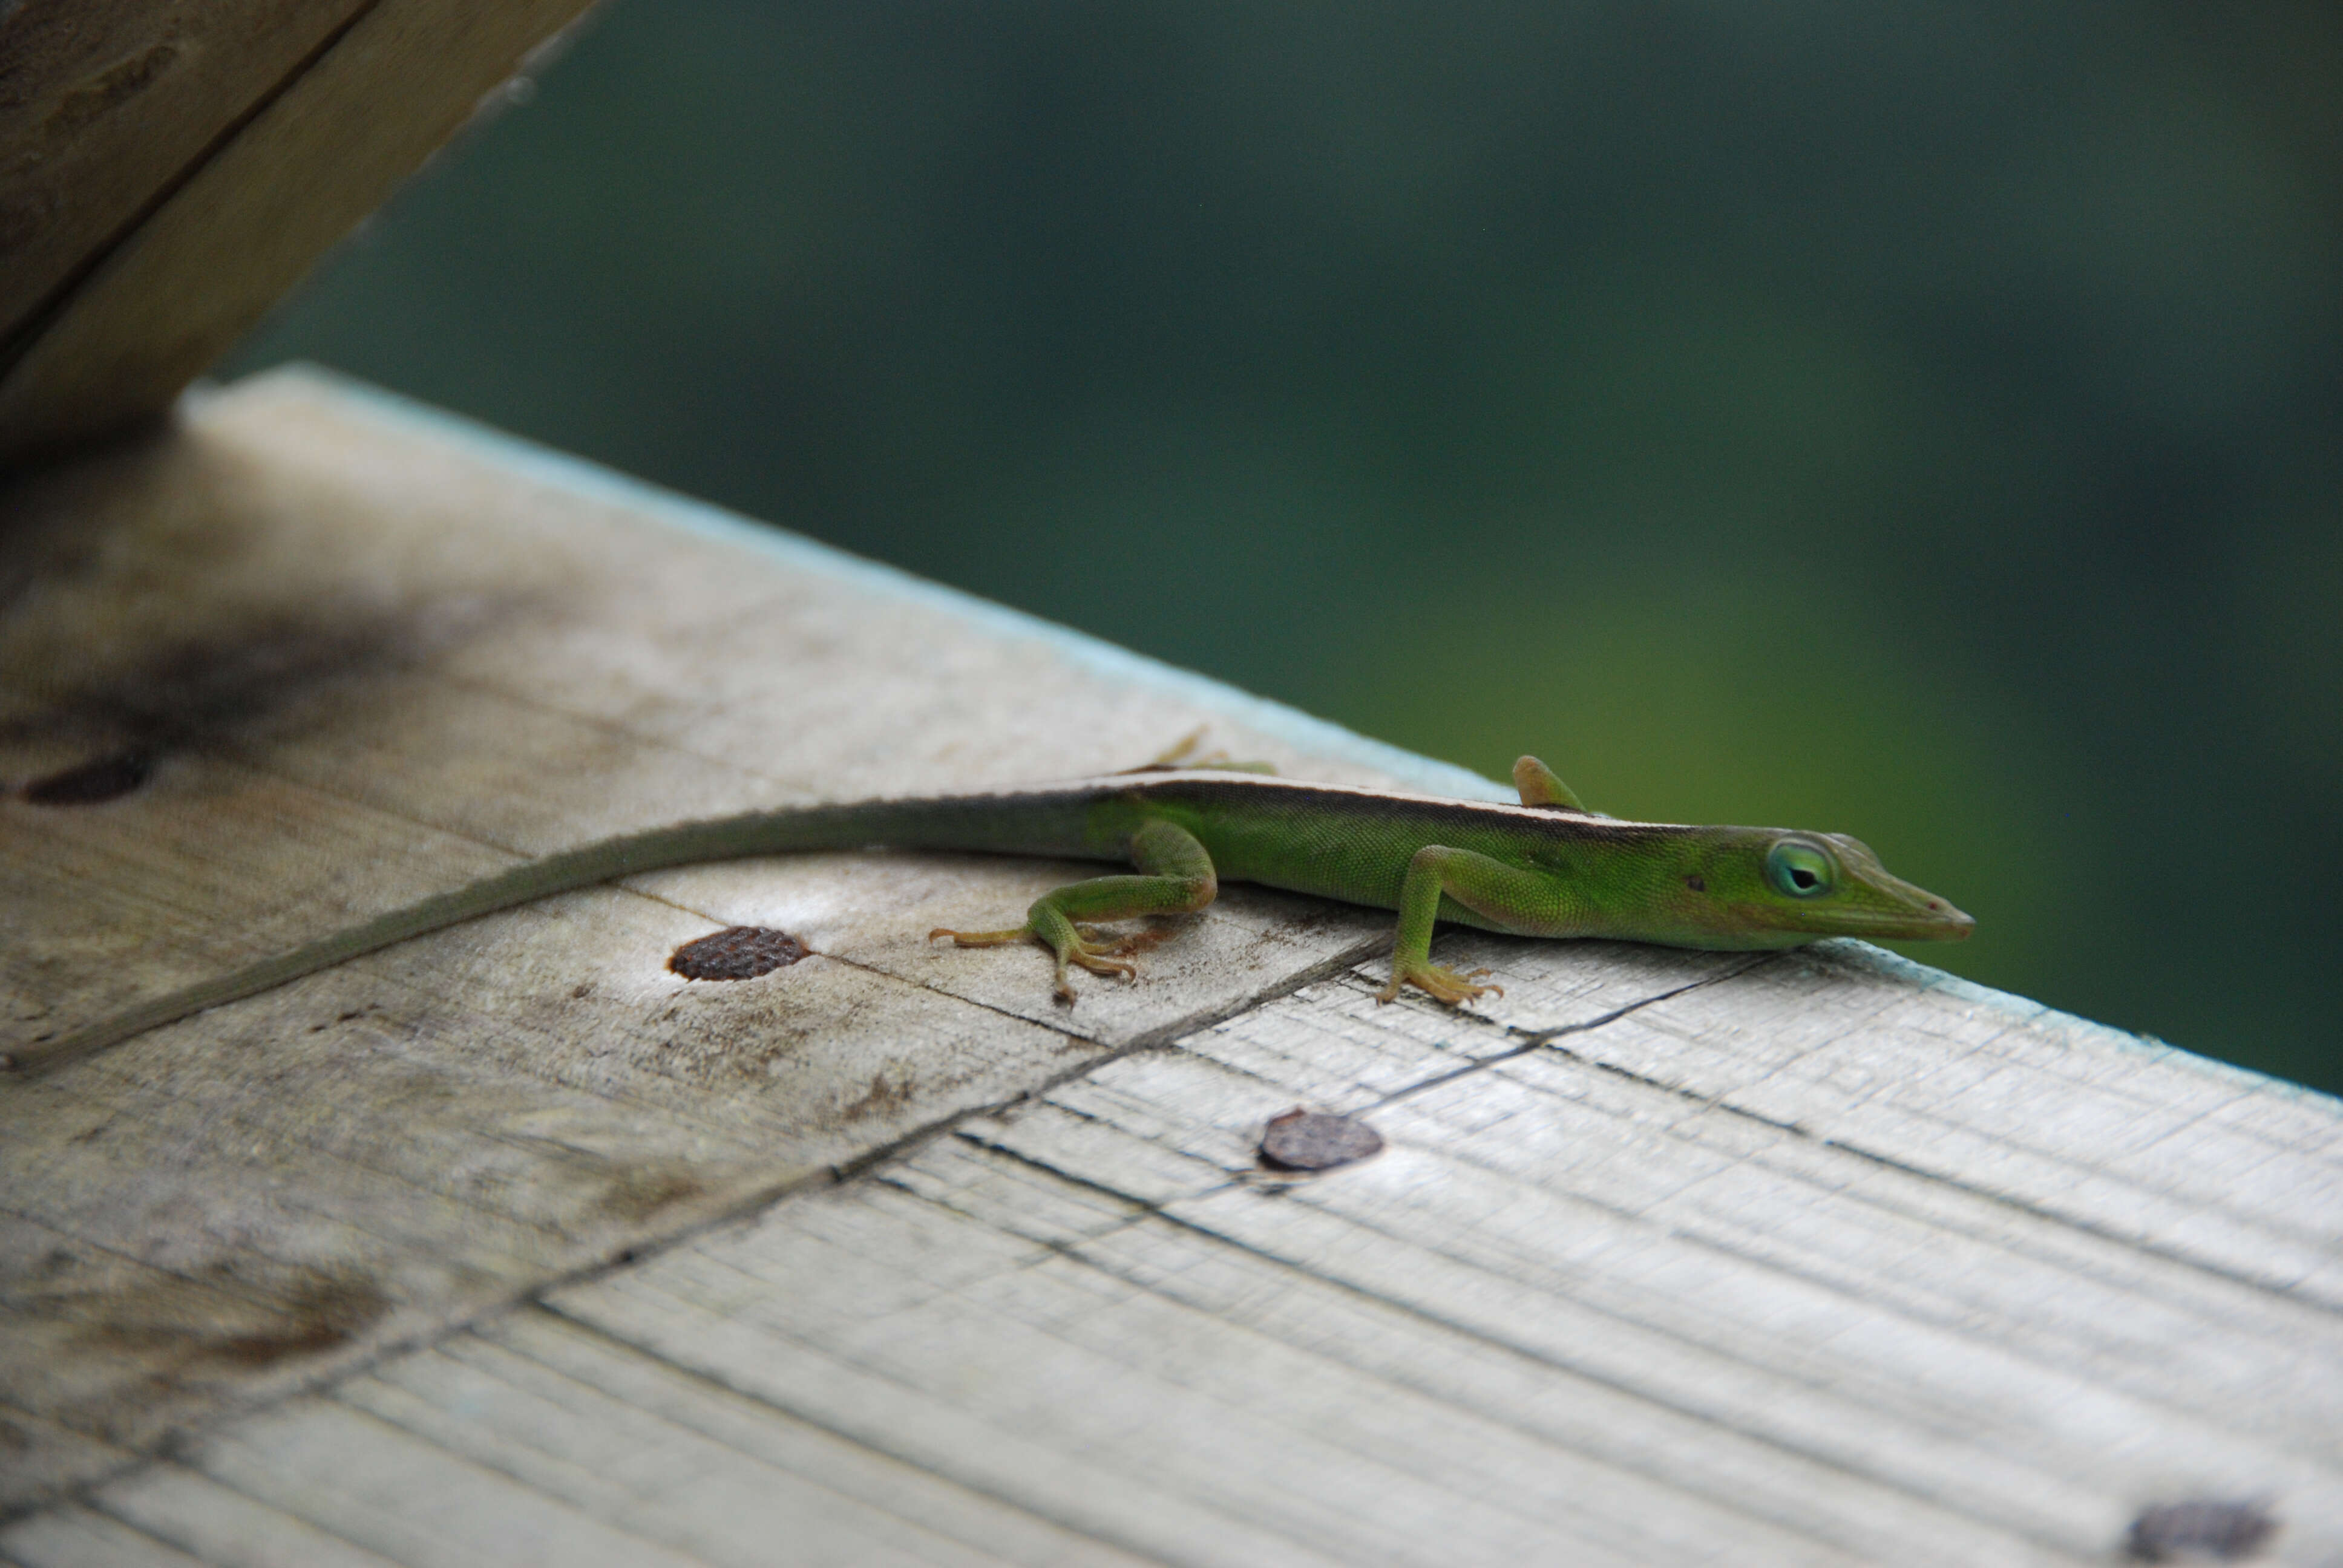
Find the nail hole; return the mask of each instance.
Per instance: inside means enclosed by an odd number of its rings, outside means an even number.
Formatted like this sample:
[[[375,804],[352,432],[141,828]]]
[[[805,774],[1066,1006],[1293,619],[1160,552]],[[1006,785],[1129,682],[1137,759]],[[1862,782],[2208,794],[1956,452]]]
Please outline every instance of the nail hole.
[[[2257,1554],[2276,1534],[2278,1525],[2265,1502],[2204,1499],[2147,1507],[2134,1519],[2127,1538],[2127,1554],[2132,1562],[2169,1563],[2190,1561],[2240,1562]]]
[[[1370,1158],[1383,1148],[1383,1141],[1369,1124],[1354,1118],[1296,1108],[1270,1121],[1258,1150],[1262,1162],[1274,1169],[1295,1171],[1321,1171]]]
[[[690,980],[741,980],[754,978],[796,962],[807,956],[809,950],[798,938],[774,929],[744,926],[726,929],[679,946],[668,959],[668,970]]]
[[[152,760],[143,753],[125,752],[90,761],[43,777],[25,785],[21,793],[26,801],[44,806],[72,806],[102,803],[127,794],[142,786],[151,775]]]

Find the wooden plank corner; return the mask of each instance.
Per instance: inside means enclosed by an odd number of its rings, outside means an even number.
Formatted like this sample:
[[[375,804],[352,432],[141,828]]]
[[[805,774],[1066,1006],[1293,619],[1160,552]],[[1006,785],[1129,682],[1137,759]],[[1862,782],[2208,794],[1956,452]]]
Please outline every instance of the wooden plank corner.
[[[477,114],[587,8],[591,0],[26,0],[0,9],[0,466],[23,463],[155,419],[401,182]]]

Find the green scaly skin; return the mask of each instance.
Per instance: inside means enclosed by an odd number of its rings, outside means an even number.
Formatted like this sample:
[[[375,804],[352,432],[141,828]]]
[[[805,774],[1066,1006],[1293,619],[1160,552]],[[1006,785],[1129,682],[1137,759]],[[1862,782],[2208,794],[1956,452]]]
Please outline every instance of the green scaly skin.
[[[1109,939],[1093,928],[1105,921],[1198,911],[1212,902],[1221,879],[1242,880],[1398,911],[1391,980],[1377,1000],[1390,1002],[1411,985],[1452,1006],[1499,989],[1430,962],[1428,946],[1439,920],[1523,936],[1631,940],[1702,950],[1780,950],[1829,936],[1957,940],[1975,922],[1942,900],[1888,874],[1866,847],[1846,836],[1775,829],[1650,824],[1589,813],[1542,762],[1523,757],[1514,769],[1521,806],[1259,777],[1249,769],[1166,766],[1023,790],[754,812],[618,837],[534,860],[225,976],[162,996],[82,1030],[30,1040],[0,1060],[19,1074],[92,1052],[146,1030],[408,939],[542,898],[658,869],[767,854],[879,847],[970,850],[1128,863],[1133,871],[1073,882],[1037,900],[1021,926],[992,932],[932,931],[969,946],[1038,940],[1055,954],[1060,997],[1072,1000],[1069,967],[1129,977],[1144,938]]]

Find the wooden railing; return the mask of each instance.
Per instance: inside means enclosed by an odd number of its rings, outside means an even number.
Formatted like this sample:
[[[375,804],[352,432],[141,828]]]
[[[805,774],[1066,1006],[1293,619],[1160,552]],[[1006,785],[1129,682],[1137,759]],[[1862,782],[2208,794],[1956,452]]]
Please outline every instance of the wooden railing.
[[[1994,1563],[2343,1556],[2343,1107],[1846,942],[1766,957],[1444,935],[1443,961],[1494,970],[1506,993],[1473,1011],[1373,1001],[1391,917],[1239,886],[1148,955],[1144,979],[1053,1001],[1041,954],[930,946],[929,929],[1002,924],[1066,869],[1008,859],[863,854],[734,863],[647,876],[416,940],[0,1088],[0,1553],[14,1563]],[[1256,699],[315,372],[283,371],[180,400],[179,390],[579,4],[27,5],[1,15],[0,226],[0,1053],[520,859],[627,829],[753,806],[1071,777],[1141,763],[1192,733],[1294,774],[1472,794],[1495,787]],[[686,980],[667,967],[679,946],[735,926],[789,961],[739,982]]]

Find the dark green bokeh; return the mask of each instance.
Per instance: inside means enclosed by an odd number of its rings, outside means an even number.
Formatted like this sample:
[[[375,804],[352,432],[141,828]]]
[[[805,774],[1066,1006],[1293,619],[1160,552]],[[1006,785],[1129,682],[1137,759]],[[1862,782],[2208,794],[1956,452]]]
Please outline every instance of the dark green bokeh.
[[[600,16],[536,96],[443,159],[237,355],[230,373],[305,356],[1501,776],[1520,749],[1542,753],[1595,805],[1622,814],[1843,829],[1981,919],[1974,942],[1917,956],[2086,1013],[2328,1088],[2343,1087],[2343,13],[2315,4],[1708,5],[636,4]]]

